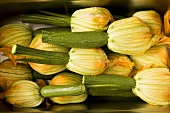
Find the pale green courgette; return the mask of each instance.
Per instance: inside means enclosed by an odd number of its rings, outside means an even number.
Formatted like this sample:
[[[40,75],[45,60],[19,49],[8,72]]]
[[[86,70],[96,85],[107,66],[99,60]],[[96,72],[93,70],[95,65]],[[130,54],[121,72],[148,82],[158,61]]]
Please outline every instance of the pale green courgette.
[[[50,85],[42,87],[40,91],[42,96],[45,97],[49,97],[64,96],[74,96],[82,94],[86,91],[85,85],[81,84],[74,84],[72,85]]]

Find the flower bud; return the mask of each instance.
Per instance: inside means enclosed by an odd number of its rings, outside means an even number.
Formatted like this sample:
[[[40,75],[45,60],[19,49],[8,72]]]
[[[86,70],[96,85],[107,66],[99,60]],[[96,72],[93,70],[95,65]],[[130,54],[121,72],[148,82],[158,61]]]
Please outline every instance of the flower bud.
[[[167,48],[163,45],[159,45],[161,46],[153,46],[149,49],[142,55],[131,55],[130,58],[135,64],[134,68],[135,67],[137,69],[143,68],[143,67],[151,65],[150,66],[153,68],[168,68],[168,60],[169,62],[168,52]]]
[[[170,34],[170,6],[166,12],[165,11],[164,18],[164,34],[167,34],[165,35]]]
[[[0,46],[6,46],[11,47],[16,44],[18,44],[24,46],[28,46],[30,43],[32,39],[32,32],[29,27],[24,24],[9,24],[2,26],[0,29]]]
[[[134,89],[133,90],[134,94],[135,94],[143,100],[148,103],[152,105],[169,105],[170,103],[170,73],[169,69],[165,68],[148,68],[150,69],[146,69],[139,72],[134,76],[134,78],[136,81],[136,85]]]
[[[108,54],[107,54],[109,62],[108,66],[103,73],[104,74],[109,74],[118,75],[129,76],[129,75],[133,69],[134,63],[132,62],[131,61],[128,57],[128,56],[116,53],[110,53]]]
[[[161,34],[162,28],[162,24],[160,16],[156,11],[152,10],[148,10],[146,11],[139,11],[133,14],[133,16],[140,18],[141,20],[147,24],[151,31],[151,34],[156,35],[157,34]]]
[[[12,61],[8,59],[5,60],[0,63],[0,78],[1,78],[0,82],[0,86],[7,90],[15,81],[22,80],[32,80],[32,69],[28,66],[30,65],[18,63],[17,65],[14,65]]]
[[[149,27],[140,19],[136,17],[128,17],[130,18],[126,18],[115,21],[109,25],[109,27],[107,31],[109,37],[108,42],[108,47],[111,51],[116,52],[121,54],[134,55],[138,55],[142,54],[152,46],[155,41],[153,38],[150,37],[153,35],[151,35]]]
[[[71,17],[71,26],[70,24],[72,32],[76,32],[91,31],[103,31],[107,29],[108,27],[109,22],[113,22],[114,21],[113,17],[110,12],[106,8],[98,7],[92,7],[88,8],[80,9],[74,12]]]
[[[102,73],[106,68],[108,64],[108,60],[106,55],[104,51],[100,48],[91,48],[87,49],[83,48],[72,48],[69,53],[70,57],[69,61],[66,66],[67,69],[76,73],[83,75],[97,75]]]
[[[7,91],[5,94],[6,101],[13,105],[17,107],[35,107],[40,105],[44,99],[40,94],[39,89],[40,91],[40,88],[35,82],[26,80],[22,80],[14,82],[12,86]]]

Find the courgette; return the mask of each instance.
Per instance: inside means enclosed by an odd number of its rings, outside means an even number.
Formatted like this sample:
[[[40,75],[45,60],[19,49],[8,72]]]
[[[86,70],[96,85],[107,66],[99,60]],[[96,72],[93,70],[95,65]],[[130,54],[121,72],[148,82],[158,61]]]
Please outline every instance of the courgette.
[[[19,45],[14,45],[12,48],[12,54],[20,56],[21,58],[16,59],[16,60],[28,62],[31,62],[43,64],[49,64],[54,65],[52,64],[56,65],[54,64],[58,65],[67,64],[69,60],[69,56],[67,52],[60,52],[48,51],[36,49],[28,47],[26,47]]]
[[[106,32],[98,31],[81,32],[65,32],[67,31],[55,32],[56,33],[52,32],[51,34],[48,32],[43,31],[42,34],[42,41],[45,43],[55,44],[61,46],[73,48],[73,47],[76,48],[94,48],[101,47],[107,44],[108,40],[108,34]]]
[[[133,94],[132,89],[135,87],[136,83],[134,79],[130,77],[126,76],[117,75],[107,74],[102,74],[95,76],[85,75],[83,76],[83,80],[82,82],[87,88],[89,94],[93,96],[114,96],[131,97],[135,97],[135,94]]]
[[[103,86],[105,84],[110,85],[112,86],[113,84],[116,88],[117,87],[125,89],[130,89],[135,87],[135,80],[133,78],[126,76],[117,75],[109,74],[101,74],[97,76],[84,75],[83,77],[83,81],[82,81],[85,85],[86,83],[86,87],[90,87],[94,85],[98,85],[99,87],[99,85]]]
[[[74,96],[82,94],[86,91],[85,85],[81,84],[73,84],[71,85],[51,85],[45,86],[41,88],[40,92],[43,97],[49,97],[64,96]]]

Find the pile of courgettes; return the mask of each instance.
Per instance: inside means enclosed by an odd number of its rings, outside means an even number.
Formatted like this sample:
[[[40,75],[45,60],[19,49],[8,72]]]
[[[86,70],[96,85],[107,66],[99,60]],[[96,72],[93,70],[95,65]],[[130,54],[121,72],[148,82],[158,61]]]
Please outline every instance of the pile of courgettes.
[[[14,82],[4,93],[4,98],[12,105],[22,107],[35,107],[40,105],[44,100],[46,98],[50,99],[53,103],[63,104],[74,103],[79,103],[85,101],[89,95],[96,96],[135,97],[139,97],[146,102],[153,105],[170,105],[170,74],[168,64],[169,59],[166,45],[170,43],[168,39],[162,32],[162,24],[160,16],[157,12],[152,10],[146,11],[141,11],[139,15],[135,13],[132,17],[115,20],[111,13],[106,8],[94,7],[91,8],[83,9],[80,12],[76,11],[72,16],[68,16],[45,11],[41,11],[41,14],[20,15],[21,24],[29,23],[30,24],[51,24],[57,26],[53,28],[42,28],[32,31],[32,37],[34,38],[41,35],[41,39],[42,43],[60,46],[68,49],[68,52],[51,51],[39,49],[29,46],[21,45],[15,42],[11,48],[11,53],[7,53],[3,51],[17,66],[17,63],[22,63],[30,65],[30,63],[37,64],[37,68],[39,68],[43,65],[43,70],[49,71],[44,65],[48,66],[63,65],[66,67],[59,72],[47,75],[36,71],[31,66],[33,79],[50,80],[50,84],[42,85],[37,84],[35,80],[19,80]],[[114,65],[119,73],[117,74],[104,73],[108,67],[114,67]],[[129,73],[125,75],[118,74],[124,71],[126,71],[119,67],[128,67]],[[107,55],[112,53],[120,55],[120,56],[111,60]],[[121,55],[125,55],[127,58],[120,61]],[[153,54],[156,55],[156,59],[151,59]],[[150,52],[151,48],[157,52],[154,53]],[[139,60],[134,58],[140,56]],[[162,49],[154,49],[158,47]],[[0,72],[5,74],[5,71]],[[1,48],[6,47],[2,45]],[[129,63],[125,60],[128,59]],[[3,32],[3,28],[0,32]]]

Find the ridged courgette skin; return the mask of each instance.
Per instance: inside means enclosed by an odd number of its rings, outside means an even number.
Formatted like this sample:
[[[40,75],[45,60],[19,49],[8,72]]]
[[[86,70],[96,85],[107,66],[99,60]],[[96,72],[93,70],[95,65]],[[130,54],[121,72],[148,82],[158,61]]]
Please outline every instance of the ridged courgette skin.
[[[63,17],[59,16],[50,15],[40,14],[21,14],[20,16],[20,20],[24,23],[30,23],[41,24],[56,25],[54,26],[69,27],[70,25],[70,17],[68,16]]]
[[[54,44],[66,47],[75,48],[94,48],[101,47],[107,44],[108,40],[108,34],[105,32],[97,31],[81,32],[68,32],[62,31],[64,32],[58,32],[54,33],[54,32],[50,34],[48,33],[42,32],[42,40],[45,44],[46,43]]]

